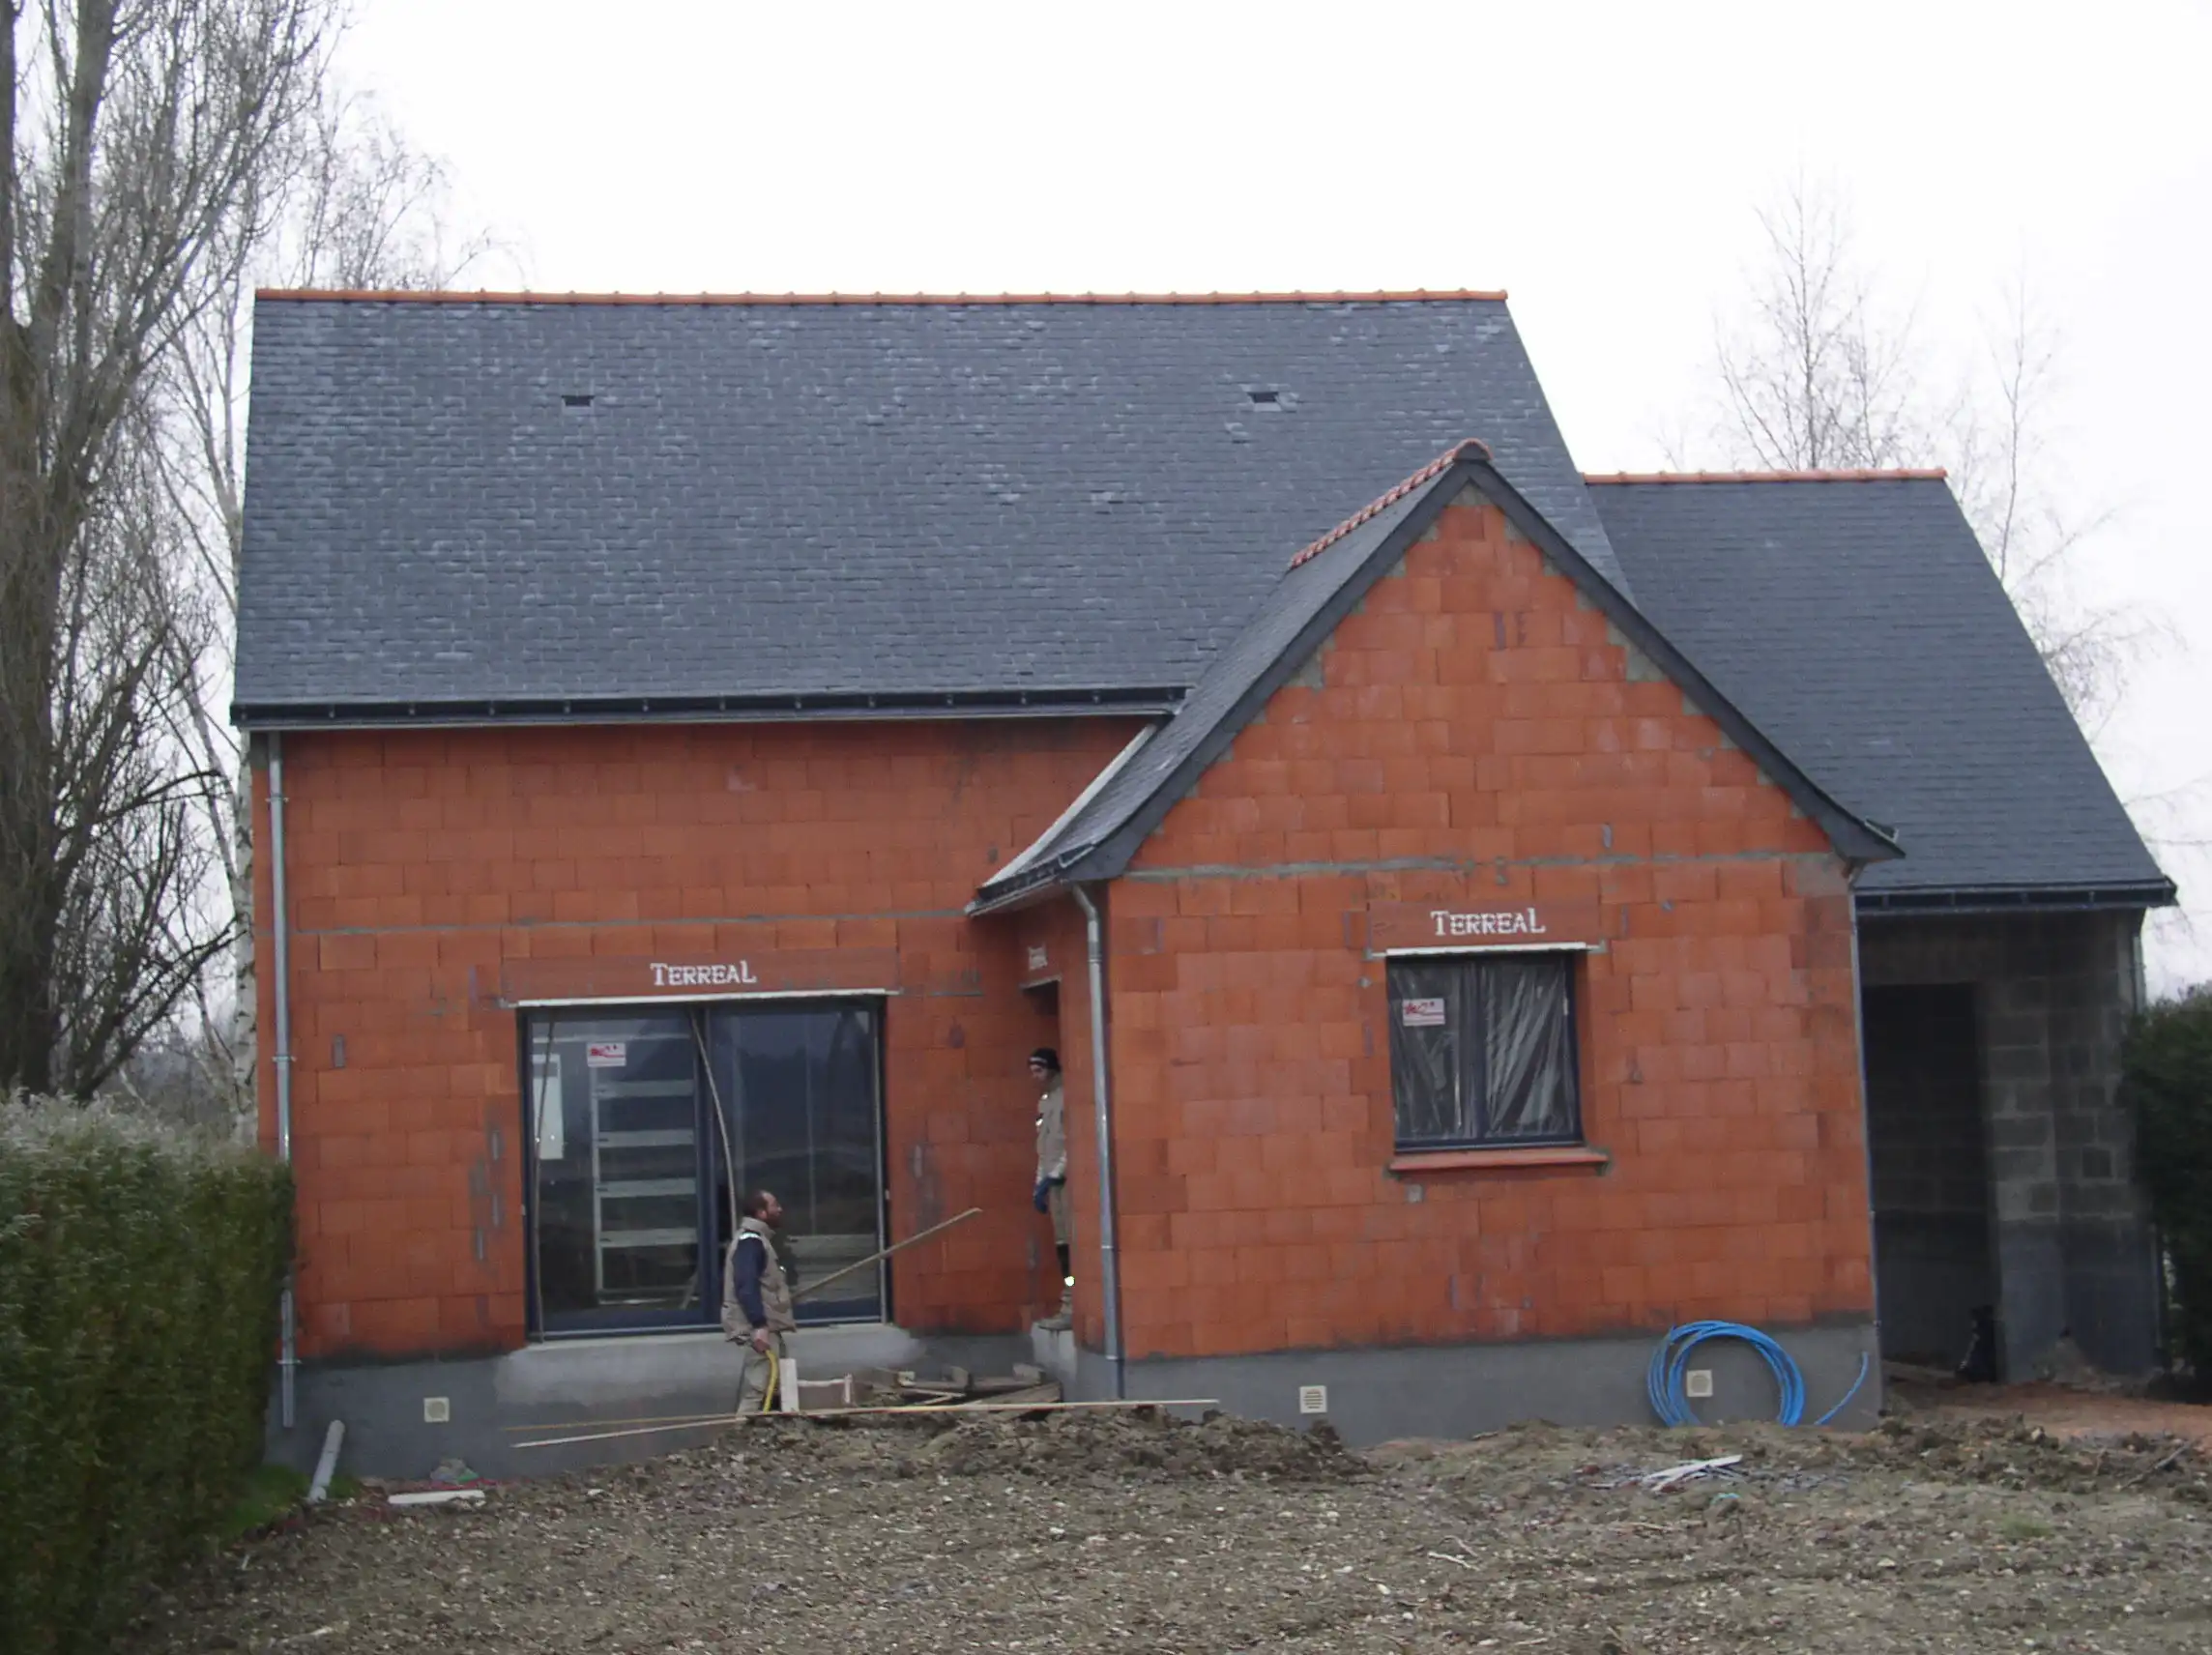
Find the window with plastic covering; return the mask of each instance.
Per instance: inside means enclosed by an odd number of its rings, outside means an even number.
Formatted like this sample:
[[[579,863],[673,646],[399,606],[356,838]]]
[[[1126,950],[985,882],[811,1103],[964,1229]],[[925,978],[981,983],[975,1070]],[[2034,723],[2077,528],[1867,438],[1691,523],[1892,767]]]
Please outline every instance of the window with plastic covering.
[[[1397,1147],[1411,1150],[1578,1144],[1582,1133],[1575,1021],[1575,954],[1536,954],[1406,957],[1388,962],[1389,1036]]]

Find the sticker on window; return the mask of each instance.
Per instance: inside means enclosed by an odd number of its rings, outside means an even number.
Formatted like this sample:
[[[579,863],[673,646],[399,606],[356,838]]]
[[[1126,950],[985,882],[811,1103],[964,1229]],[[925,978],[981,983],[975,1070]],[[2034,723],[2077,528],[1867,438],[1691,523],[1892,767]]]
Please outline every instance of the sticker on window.
[[[591,1042],[587,1046],[587,1066],[593,1068],[606,1068],[623,1067],[626,1065],[626,1042],[623,1041]]]
[[[560,1055],[556,1052],[533,1056],[533,1104],[536,1116],[538,1155],[540,1160],[557,1160],[565,1158],[565,1121]]]
[[[1445,1002],[1441,998],[1407,999],[1401,1002],[1401,1018],[1403,1026],[1409,1028],[1441,1028],[1446,1026]]]

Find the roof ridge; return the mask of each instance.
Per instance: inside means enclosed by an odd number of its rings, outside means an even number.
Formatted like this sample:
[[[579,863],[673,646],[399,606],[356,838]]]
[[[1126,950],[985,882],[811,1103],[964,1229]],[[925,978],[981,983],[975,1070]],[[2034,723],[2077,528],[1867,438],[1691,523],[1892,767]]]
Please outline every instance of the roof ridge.
[[[1946,468],[1856,468],[1721,472],[1584,473],[1583,480],[1589,485],[1857,481],[1881,480],[1946,480]]]
[[[1406,497],[1409,493],[1436,478],[1471,451],[1487,462],[1494,457],[1487,444],[1478,438],[1466,438],[1296,553],[1286,567],[1295,569]]]
[[[1365,524],[1378,524],[1314,578],[1279,581],[1252,618],[1217,651],[1196,685],[1121,774],[1134,779],[1128,788],[1099,787],[1089,805],[1069,814],[1024,849],[1016,863],[984,881],[968,912],[991,912],[1026,902],[1050,886],[1119,879],[1140,847],[1316,650],[1451,504],[1454,469],[1465,464],[1465,476],[1618,633],[1626,648],[1643,653],[1698,711],[1710,719],[1819,826],[1839,855],[1870,863],[1903,856],[1893,832],[1870,823],[1828,793],[1696,666],[1655,623],[1498,471],[1484,444],[1466,438],[1298,555],[1302,563]]]
[[[1334,303],[1506,302],[1505,290],[1421,290],[1110,293],[954,294],[933,293],[665,293],[272,288],[256,289],[256,299],[280,302],[512,305],[616,305],[799,306],[1087,305],[1217,305]]]

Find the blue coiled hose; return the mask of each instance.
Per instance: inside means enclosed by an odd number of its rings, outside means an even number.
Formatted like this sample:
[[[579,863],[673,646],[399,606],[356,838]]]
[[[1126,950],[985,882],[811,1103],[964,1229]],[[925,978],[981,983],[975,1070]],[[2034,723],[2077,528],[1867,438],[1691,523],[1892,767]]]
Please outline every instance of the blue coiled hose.
[[[1779,1392],[1778,1423],[1792,1427],[1801,1423],[1807,1399],[1803,1376],[1796,1363],[1777,1342],[1757,1328],[1726,1321],[1702,1321],[1674,1327],[1653,1353],[1647,1373],[1647,1392],[1652,1408],[1662,1422],[1673,1427],[1699,1424],[1683,1389],[1689,1356],[1698,1346],[1712,1339],[1732,1339],[1750,1346],[1763,1360],[1776,1380]],[[1844,1410],[1863,1384],[1870,1368],[1870,1359],[1863,1353],[1858,1377],[1844,1397],[1815,1423],[1825,1426]]]

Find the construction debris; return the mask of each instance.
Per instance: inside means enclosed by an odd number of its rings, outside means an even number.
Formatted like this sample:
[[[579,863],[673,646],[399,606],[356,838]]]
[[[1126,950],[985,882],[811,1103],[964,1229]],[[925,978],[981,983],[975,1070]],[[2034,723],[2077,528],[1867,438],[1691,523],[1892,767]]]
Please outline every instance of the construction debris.
[[[1472,1441],[1417,1441],[1356,1455],[1303,1433],[1223,1416],[1200,1424],[1132,1409],[797,1424],[642,1440],[678,1450],[650,1462],[507,1484],[482,1505],[407,1512],[365,1501],[183,1569],[114,1655],[604,1655],[634,1650],[702,1655],[742,1644],[790,1655],[1092,1647],[1125,1655],[1263,1650],[1397,1655],[1830,1655],[1910,1650],[1973,1655],[2101,1651],[2169,1655],[2207,1649],[2204,1583],[2212,1549],[2212,1455],[2171,1457],[2178,1440],[2154,1434],[2076,1442],[2001,1418],[1933,1416],[1863,1436],[1755,1425],[1682,1431],[1521,1426]],[[1736,1452],[1743,1464],[1657,1499],[1613,1478]],[[305,1642],[323,1624],[348,1630]]]
[[[1736,1454],[1716,1458],[1683,1463],[1646,1474],[1640,1480],[1645,1491],[1654,1494],[1666,1493],[1685,1483],[1724,1471],[1741,1463],[1743,1455]]]
[[[796,1364],[786,1364],[782,1389],[786,1394],[782,1413],[825,1418],[905,1412],[1016,1411],[1056,1408],[1097,1407],[1091,1404],[1063,1404],[1060,1384],[1043,1379],[1040,1370],[1022,1364],[1012,1375],[976,1377],[962,1367],[949,1367],[943,1378],[921,1379],[914,1372],[866,1369],[822,1380],[798,1378]],[[521,1433],[584,1433],[538,1437],[515,1443],[516,1448],[538,1448],[713,1428],[735,1422],[738,1414],[717,1412],[625,1419],[584,1420],[508,1427]],[[1190,1407],[1213,1405],[1209,1402],[1126,1405]]]

